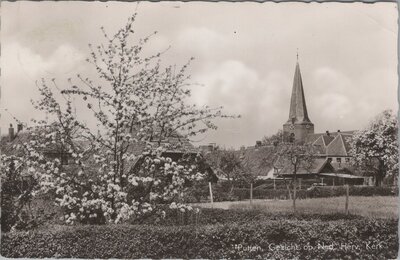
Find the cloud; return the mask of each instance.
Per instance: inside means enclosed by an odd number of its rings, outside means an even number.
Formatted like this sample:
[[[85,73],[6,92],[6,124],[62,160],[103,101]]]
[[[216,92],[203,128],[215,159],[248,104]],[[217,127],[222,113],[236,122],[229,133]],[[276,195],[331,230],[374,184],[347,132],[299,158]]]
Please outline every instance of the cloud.
[[[240,141],[247,143],[253,143],[255,138],[262,138],[262,136],[271,134],[275,132],[280,128],[287,116],[288,106],[290,97],[291,83],[284,73],[272,70],[264,75],[259,75],[255,69],[237,60],[227,60],[217,64],[207,64],[206,69],[196,75],[195,81],[203,84],[203,86],[194,88],[193,98],[196,103],[200,105],[208,104],[214,107],[223,104],[224,112],[237,115],[240,114],[241,118],[230,120],[218,120],[217,124],[219,127],[218,131],[209,134],[208,139],[213,139],[223,143],[238,142],[237,138],[240,136]]]
[[[39,111],[34,111],[29,100],[38,98],[38,94],[34,83],[42,78],[64,78],[72,73],[76,73],[82,65],[84,56],[78,51],[70,45],[61,45],[51,53],[48,57],[44,57],[34,52],[29,48],[18,43],[2,44],[2,57],[1,61],[2,75],[1,79],[2,93],[2,101],[1,106],[7,109],[19,119],[25,121],[29,121]],[[12,118],[3,118],[1,126],[6,127]]]
[[[51,55],[45,58],[34,52],[29,48],[21,45],[18,43],[12,43],[10,44],[4,44],[2,47],[3,58],[2,56],[2,66],[4,74],[8,77],[11,77],[12,75],[25,76],[31,79],[37,80],[38,78],[53,75],[63,74],[71,72],[72,70],[76,71],[77,68],[84,59],[84,55],[69,45],[61,45],[53,51]]]
[[[346,118],[351,116],[353,111],[353,107],[350,101],[346,96],[339,94],[332,93],[328,93],[320,96],[315,102],[316,106],[316,110],[321,118],[325,118],[325,120],[334,120]]]
[[[82,66],[83,61],[86,56],[82,53],[76,49],[69,45],[63,44],[58,47],[55,51],[49,58],[47,61],[50,67],[54,69],[54,74],[66,74],[75,71],[75,72],[80,69],[76,67]],[[62,66],[59,65],[62,64]]]
[[[212,105],[224,104],[225,109],[234,113],[243,113],[247,104],[243,104],[244,95],[246,96],[251,95],[252,91],[258,88],[261,83],[256,72],[239,61],[233,60],[228,60],[218,64],[209,64],[206,70],[196,76],[195,81],[204,85],[196,88],[193,93],[193,97],[196,103],[200,105],[208,103],[212,103]]]
[[[317,68],[312,74],[312,79],[316,87],[314,90],[318,93],[334,93],[338,92],[342,93],[352,88],[352,83],[350,79],[344,74],[339,71],[329,67],[325,66],[326,67]]]
[[[218,52],[220,50],[227,48],[228,41],[222,34],[215,31],[206,27],[191,27],[183,29],[177,36],[176,48],[180,50],[185,51],[194,52],[194,55],[208,56]]]

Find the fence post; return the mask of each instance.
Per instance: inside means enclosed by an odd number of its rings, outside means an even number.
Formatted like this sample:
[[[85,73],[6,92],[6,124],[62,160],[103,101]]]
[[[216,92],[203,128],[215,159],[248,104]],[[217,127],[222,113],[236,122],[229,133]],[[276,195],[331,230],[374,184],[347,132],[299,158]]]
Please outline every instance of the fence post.
[[[349,186],[348,184],[344,185],[346,186],[346,196],[345,211],[346,215],[350,214],[349,213],[348,207],[349,199]]]
[[[251,183],[250,186],[250,204],[252,204],[253,196],[253,183]]]
[[[213,207],[213,200],[212,185],[210,181],[209,183],[209,189],[210,197],[211,207]]]

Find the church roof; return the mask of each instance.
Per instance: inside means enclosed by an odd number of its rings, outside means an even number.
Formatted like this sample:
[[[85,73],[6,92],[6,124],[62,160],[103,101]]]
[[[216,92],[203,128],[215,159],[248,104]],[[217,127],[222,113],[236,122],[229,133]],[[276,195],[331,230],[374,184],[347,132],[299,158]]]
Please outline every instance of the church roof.
[[[290,105],[289,118],[288,122],[292,122],[297,123],[311,123],[310,118],[309,120],[306,104],[303,86],[302,79],[300,71],[299,63],[297,61],[296,65],[293,84],[291,99]]]

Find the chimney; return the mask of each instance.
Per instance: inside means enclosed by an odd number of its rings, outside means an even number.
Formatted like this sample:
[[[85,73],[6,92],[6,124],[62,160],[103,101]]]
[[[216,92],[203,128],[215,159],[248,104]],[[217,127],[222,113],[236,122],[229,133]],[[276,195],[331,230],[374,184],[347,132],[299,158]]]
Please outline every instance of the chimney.
[[[260,147],[262,144],[262,142],[260,141],[256,141],[256,147]]]
[[[23,130],[23,126],[22,123],[18,123],[17,128],[17,133],[18,133]]]
[[[330,136],[330,133],[327,129],[326,134],[328,136]]]
[[[11,124],[10,123],[9,132],[9,138],[11,142],[14,138],[15,137],[13,125]]]
[[[342,131],[340,129],[336,131],[339,133]]]

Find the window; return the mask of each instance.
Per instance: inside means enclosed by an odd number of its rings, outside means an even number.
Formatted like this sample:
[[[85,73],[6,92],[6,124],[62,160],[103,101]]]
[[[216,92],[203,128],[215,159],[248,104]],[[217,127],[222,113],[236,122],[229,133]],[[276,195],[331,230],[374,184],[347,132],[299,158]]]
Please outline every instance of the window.
[[[341,159],[343,158],[336,158],[336,161],[339,163],[341,163]]]
[[[332,162],[332,158],[330,156],[328,159],[328,162]]]
[[[350,158],[348,157],[346,157],[345,160],[346,163],[349,163],[350,162]]]
[[[295,139],[295,134],[293,133],[291,133],[289,138],[289,142],[293,143]]]

